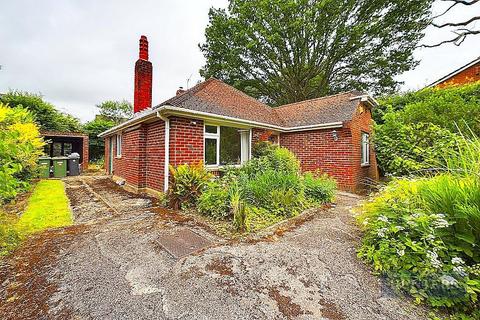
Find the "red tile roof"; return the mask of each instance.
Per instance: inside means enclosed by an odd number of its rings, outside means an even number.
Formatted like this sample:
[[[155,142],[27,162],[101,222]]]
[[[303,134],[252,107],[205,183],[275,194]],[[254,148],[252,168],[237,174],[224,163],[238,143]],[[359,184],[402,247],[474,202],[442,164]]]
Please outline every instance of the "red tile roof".
[[[364,95],[360,92],[352,91],[315,99],[294,103],[274,108],[270,107],[217,79],[211,78],[162,103],[155,108],[167,105],[191,110],[204,112],[246,120],[254,121],[282,127],[295,127],[347,121],[351,119],[361,99],[350,99]]]

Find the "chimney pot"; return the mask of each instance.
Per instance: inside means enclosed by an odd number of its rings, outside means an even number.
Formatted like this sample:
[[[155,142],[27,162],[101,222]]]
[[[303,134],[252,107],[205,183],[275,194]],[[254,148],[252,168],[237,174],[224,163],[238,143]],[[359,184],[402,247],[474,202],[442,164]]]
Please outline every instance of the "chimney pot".
[[[176,93],[176,95],[179,95],[185,92],[186,90],[185,91],[181,85],[177,90]]]
[[[148,41],[146,36],[142,35],[139,41],[139,59],[147,60],[147,62],[149,58],[148,55]]]

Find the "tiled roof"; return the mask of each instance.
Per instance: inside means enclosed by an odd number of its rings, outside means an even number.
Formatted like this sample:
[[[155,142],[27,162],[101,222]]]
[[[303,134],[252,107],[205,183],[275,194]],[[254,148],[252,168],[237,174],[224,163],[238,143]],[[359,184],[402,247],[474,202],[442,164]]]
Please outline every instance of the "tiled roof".
[[[360,101],[360,99],[353,99],[351,98],[362,96],[364,93],[357,91],[350,91],[333,95],[299,102],[285,105],[279,107],[274,109],[277,114],[282,120],[286,127],[295,127],[329,123],[340,122],[351,120]]]
[[[219,115],[232,117],[247,120],[261,122],[274,125],[282,125],[281,120],[272,109],[272,108],[251,97],[229,85],[215,78],[211,78],[160,104],[159,106],[170,105],[196,111],[206,112]]]
[[[217,79],[211,78],[162,103],[155,108],[168,105],[195,111],[205,112],[218,115],[259,122],[287,128],[292,127],[315,125],[346,121],[351,120],[360,99],[351,100],[364,94],[358,91],[352,91],[315,99],[294,103],[274,108],[270,107]]]

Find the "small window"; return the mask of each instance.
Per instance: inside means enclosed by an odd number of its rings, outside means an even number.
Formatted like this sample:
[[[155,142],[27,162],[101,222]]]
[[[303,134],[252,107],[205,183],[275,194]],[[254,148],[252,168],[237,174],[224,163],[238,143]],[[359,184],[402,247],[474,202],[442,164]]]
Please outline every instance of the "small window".
[[[370,162],[370,147],[369,134],[364,132],[362,132],[361,151],[361,164],[364,165],[368,165]]]
[[[117,134],[116,137],[116,156],[119,157],[121,156],[122,152],[122,136],[121,134]]]
[[[217,134],[218,132],[218,126],[206,125],[205,127],[205,131],[206,133]]]

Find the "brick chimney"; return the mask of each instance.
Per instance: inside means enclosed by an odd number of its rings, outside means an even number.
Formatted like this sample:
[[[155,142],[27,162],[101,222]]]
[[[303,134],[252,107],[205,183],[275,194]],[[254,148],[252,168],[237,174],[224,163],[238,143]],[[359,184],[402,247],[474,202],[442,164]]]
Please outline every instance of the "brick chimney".
[[[152,63],[148,59],[148,41],[146,36],[142,35],[139,42],[139,58],[135,64],[135,75],[134,98],[134,113],[139,112],[152,106],[152,76],[153,70]]]

